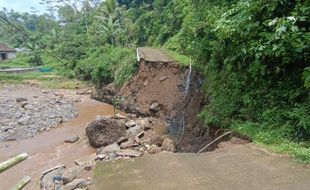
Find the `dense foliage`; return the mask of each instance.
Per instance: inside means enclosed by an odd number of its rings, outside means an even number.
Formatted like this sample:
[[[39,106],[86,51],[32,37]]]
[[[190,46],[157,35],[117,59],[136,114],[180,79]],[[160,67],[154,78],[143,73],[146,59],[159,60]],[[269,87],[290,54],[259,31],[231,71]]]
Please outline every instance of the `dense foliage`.
[[[15,34],[10,27],[1,27],[0,32],[13,35],[10,41],[12,45],[19,46],[27,42],[27,47],[35,52],[42,51],[43,46],[61,59],[60,68],[67,74],[83,79],[90,79],[99,85],[113,81],[119,85],[130,78],[136,70],[134,58],[134,51],[129,47],[144,46],[162,47],[195,58],[195,67],[203,71],[205,78],[204,89],[209,102],[200,115],[207,125],[215,125],[236,130],[249,135],[253,137],[255,141],[274,147],[275,150],[292,154],[302,161],[310,161],[310,99],[309,95],[310,81],[310,35],[309,31],[310,23],[310,0],[209,0],[108,0],[101,3],[97,1],[59,1],[56,7],[51,1],[47,3],[51,8],[51,13],[40,16],[3,11],[0,13],[32,34],[33,40],[42,45],[35,45],[22,37]],[[58,19],[53,17],[57,13]],[[6,40],[0,36],[1,41]]]

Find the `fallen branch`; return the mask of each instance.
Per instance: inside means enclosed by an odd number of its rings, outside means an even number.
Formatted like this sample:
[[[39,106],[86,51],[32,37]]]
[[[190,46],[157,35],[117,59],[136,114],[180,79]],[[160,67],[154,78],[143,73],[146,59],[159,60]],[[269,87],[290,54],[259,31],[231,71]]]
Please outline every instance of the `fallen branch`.
[[[228,131],[230,132],[227,132],[218,137],[204,147],[198,152],[196,153],[199,154],[202,152],[211,145],[217,141],[225,136],[226,136],[232,133],[232,131]]]
[[[47,170],[43,172],[42,173],[43,176],[48,173],[49,173],[54,170],[56,170],[60,168],[65,168],[65,165],[61,164],[62,165],[56,166]]]
[[[28,158],[28,154],[24,153],[23,153],[4,162],[0,163],[0,173],[1,173],[6,170],[10,168],[19,163]]]
[[[27,176],[26,175],[23,179],[18,182],[15,186],[10,189],[11,190],[21,190],[31,181],[31,177]]]

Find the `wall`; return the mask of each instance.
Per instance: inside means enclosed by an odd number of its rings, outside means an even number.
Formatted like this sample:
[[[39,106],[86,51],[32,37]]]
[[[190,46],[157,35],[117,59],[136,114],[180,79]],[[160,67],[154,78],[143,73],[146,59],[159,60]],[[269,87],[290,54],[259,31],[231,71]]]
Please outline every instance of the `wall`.
[[[7,55],[7,59],[12,59],[16,58],[16,52],[8,52]]]

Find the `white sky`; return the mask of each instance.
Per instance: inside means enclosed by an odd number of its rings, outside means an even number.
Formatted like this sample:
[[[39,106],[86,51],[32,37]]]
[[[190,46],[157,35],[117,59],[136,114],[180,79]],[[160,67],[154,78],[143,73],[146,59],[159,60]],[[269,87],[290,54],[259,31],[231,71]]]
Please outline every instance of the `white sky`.
[[[30,12],[30,7],[34,7],[39,11],[38,14],[43,14],[45,11],[45,6],[38,3],[42,0],[0,0],[0,9],[5,8],[9,11],[12,9],[19,12]]]

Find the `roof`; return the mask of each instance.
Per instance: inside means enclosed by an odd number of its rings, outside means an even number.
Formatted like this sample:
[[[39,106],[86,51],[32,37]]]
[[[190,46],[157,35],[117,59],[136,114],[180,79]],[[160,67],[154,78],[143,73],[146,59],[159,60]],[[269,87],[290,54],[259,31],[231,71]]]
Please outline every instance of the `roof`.
[[[12,48],[9,48],[7,45],[3,44],[0,43],[0,52],[16,52],[16,50]]]

